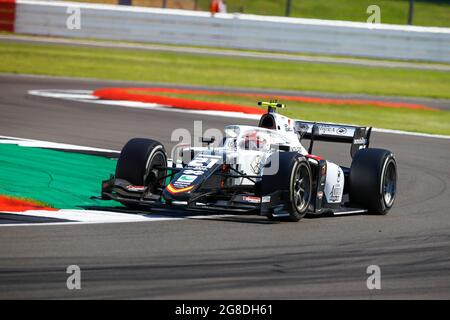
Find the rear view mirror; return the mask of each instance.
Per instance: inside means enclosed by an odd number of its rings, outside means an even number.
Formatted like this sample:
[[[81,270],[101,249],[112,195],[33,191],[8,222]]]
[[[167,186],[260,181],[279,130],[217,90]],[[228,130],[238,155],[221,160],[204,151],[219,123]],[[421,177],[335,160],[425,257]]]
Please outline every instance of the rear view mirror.
[[[215,137],[208,138],[202,137],[202,143],[211,144],[215,141]]]

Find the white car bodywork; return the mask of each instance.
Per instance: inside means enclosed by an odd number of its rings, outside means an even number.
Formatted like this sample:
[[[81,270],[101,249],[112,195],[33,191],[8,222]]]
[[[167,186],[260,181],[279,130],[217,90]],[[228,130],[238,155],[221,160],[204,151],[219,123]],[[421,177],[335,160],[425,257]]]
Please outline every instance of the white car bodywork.
[[[297,152],[306,157],[309,153],[301,143],[298,135],[294,129],[295,120],[279,114],[273,113],[272,115],[275,121],[276,129],[269,129],[261,127],[240,125],[231,125],[225,127],[225,138],[219,147],[186,148],[182,148],[184,154],[191,154],[190,150],[194,151],[194,157],[188,165],[190,167],[195,167],[195,163],[205,157],[211,156],[219,158],[236,170],[249,176],[257,176],[261,177],[266,174],[264,166],[269,156],[273,153],[279,151],[279,146],[288,146],[290,152]],[[327,165],[326,182],[324,193],[328,203],[340,203],[342,199],[344,187],[344,173],[340,166],[326,160]],[[250,185],[259,180],[256,178],[252,180],[244,178],[230,179],[229,183],[233,185]],[[319,160],[315,157],[308,157],[311,164],[318,164]],[[177,166],[182,167],[182,160],[178,157]]]

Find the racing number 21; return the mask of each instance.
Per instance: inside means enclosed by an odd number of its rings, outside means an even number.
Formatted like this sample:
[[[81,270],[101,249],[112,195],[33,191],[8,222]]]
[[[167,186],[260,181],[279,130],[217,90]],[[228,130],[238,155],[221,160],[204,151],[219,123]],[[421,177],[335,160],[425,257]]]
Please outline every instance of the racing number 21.
[[[218,159],[216,158],[206,158],[198,157],[191,161],[188,166],[190,167],[194,167],[204,169],[209,169],[215,165],[218,161]]]

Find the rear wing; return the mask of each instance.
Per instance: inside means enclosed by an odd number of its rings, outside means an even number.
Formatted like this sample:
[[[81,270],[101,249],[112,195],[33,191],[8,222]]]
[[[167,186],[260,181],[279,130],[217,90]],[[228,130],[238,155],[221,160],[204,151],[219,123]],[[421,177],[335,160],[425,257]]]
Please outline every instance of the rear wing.
[[[342,143],[348,143],[352,145],[350,150],[351,158],[360,149],[369,147],[370,138],[372,127],[365,127],[346,125],[328,123],[308,122],[310,121],[294,120],[294,129],[302,138],[311,139],[318,141],[324,141]],[[313,135],[313,127],[315,127],[314,132],[314,138]]]

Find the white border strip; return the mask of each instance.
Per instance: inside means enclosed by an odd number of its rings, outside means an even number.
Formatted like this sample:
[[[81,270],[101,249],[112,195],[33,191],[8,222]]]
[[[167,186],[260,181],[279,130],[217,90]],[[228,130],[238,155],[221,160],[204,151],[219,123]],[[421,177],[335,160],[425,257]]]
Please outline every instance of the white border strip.
[[[158,221],[177,220],[181,220],[181,217],[171,217],[153,214],[147,215],[136,213],[125,213],[96,210],[84,210],[62,209],[57,211],[43,210],[31,210],[20,212],[6,211],[2,211],[2,213],[7,214],[45,218],[68,220],[72,222],[95,223],[107,223],[130,222]]]
[[[435,138],[442,139],[450,139],[450,136],[446,135],[432,134],[413,132],[405,131],[388,129],[378,128],[373,128],[372,131],[376,132],[392,134],[405,135],[421,137]]]
[[[120,151],[107,149],[98,148],[67,144],[51,142],[39,140],[29,139],[7,136],[0,135],[0,144],[13,144],[24,147],[47,148],[52,149],[65,150],[88,151],[98,152],[113,153],[120,153]]]
[[[220,215],[196,215],[176,217],[177,216],[167,216],[159,214],[124,213],[98,210],[84,210],[62,209],[57,211],[37,210],[30,210],[22,212],[0,211],[0,215],[5,214],[18,215],[26,217],[48,218],[66,220],[70,220],[72,221],[60,222],[8,223],[0,224],[0,228],[5,227],[36,226],[54,226],[77,225],[100,224],[125,223],[146,222],[178,221],[193,220],[203,220],[233,217],[237,215],[224,214]]]

